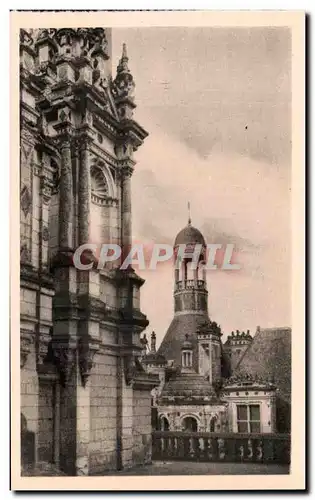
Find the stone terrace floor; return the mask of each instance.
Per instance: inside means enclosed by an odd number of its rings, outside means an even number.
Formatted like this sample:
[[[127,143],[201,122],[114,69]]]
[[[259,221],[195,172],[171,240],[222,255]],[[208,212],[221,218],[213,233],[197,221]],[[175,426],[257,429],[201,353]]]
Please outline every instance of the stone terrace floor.
[[[137,467],[127,470],[111,472],[105,475],[126,475],[130,476],[135,475],[166,475],[164,476],[173,475],[246,475],[250,474],[254,475],[267,474],[290,474],[289,465],[267,464],[251,464],[199,462],[187,462],[155,461],[151,464]]]

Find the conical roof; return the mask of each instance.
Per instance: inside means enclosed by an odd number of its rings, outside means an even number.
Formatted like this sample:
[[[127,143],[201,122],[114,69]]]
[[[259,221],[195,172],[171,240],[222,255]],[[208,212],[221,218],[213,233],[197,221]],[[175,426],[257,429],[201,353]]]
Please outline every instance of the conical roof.
[[[181,358],[182,346],[186,339],[186,334],[188,334],[193,352],[193,367],[197,372],[198,368],[197,364],[198,360],[197,337],[196,332],[206,323],[211,326],[210,318],[205,314],[200,314],[188,313],[186,314],[175,315],[166,333],[158,350],[159,354],[164,356],[168,360],[174,360],[174,365],[181,366]]]

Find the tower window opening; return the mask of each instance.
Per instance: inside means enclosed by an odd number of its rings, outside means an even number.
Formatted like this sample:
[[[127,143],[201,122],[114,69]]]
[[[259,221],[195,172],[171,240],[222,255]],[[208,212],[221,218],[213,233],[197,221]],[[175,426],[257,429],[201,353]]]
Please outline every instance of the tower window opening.
[[[182,354],[182,365],[184,368],[193,366],[192,365],[192,352],[190,351],[183,351]]]

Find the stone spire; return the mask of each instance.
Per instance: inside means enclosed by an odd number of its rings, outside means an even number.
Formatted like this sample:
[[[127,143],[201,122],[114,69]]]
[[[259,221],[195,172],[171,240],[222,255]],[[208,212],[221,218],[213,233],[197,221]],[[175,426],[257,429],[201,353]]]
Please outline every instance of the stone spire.
[[[129,59],[127,53],[127,48],[126,43],[123,43],[122,54],[121,58],[117,67],[117,73],[130,73],[129,66],[128,68],[128,63]]]
[[[121,58],[117,67],[117,74],[112,84],[112,91],[114,98],[116,102],[118,113],[121,118],[132,118],[133,114],[133,109],[135,108],[134,99],[134,93],[135,85],[133,77],[131,73],[128,65],[129,59],[127,53],[127,47],[125,43],[123,45]]]

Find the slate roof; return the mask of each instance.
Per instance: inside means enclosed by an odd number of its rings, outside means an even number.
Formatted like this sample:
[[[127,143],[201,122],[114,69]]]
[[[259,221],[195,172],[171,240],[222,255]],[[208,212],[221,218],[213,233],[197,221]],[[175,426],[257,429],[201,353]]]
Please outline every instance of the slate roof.
[[[245,371],[251,375],[267,379],[272,380],[279,390],[279,394],[283,400],[289,403],[291,398],[291,328],[263,328],[258,330],[252,341],[244,353],[235,369],[235,373]]]
[[[168,360],[174,360],[174,365],[181,366],[181,350],[187,334],[189,335],[189,339],[192,345],[193,355],[193,367],[197,372],[198,368],[198,357],[197,338],[196,331],[206,322],[211,325],[209,318],[206,314],[198,314],[188,313],[183,315],[175,315],[166,333],[158,350],[158,354],[163,356]]]

